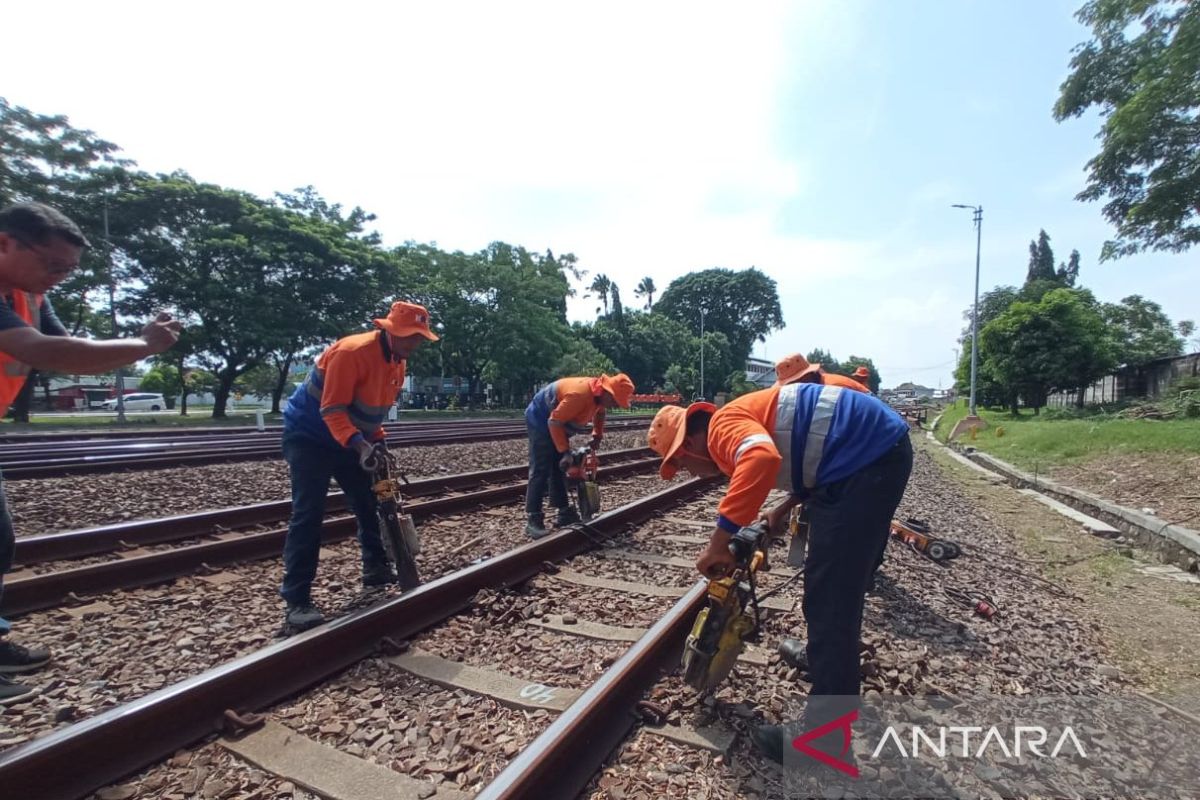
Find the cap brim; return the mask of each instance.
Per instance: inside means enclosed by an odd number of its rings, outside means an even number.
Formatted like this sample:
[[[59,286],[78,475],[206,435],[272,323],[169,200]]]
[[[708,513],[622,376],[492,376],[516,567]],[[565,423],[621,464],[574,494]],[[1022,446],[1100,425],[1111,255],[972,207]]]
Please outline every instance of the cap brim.
[[[810,364],[807,368],[796,374],[785,379],[781,378],[777,379],[775,386],[779,387],[797,382],[805,376],[819,372],[821,369],[821,364]]]
[[[377,319],[372,320],[376,326],[398,337],[404,337],[412,335],[420,335],[431,341],[438,341],[439,337],[427,328],[416,326],[407,327],[394,325],[387,319]]]
[[[660,466],[660,477],[666,480],[673,478],[679,469],[670,463],[682,448],[683,442],[686,437],[687,420],[694,412],[705,411],[711,414],[716,411],[716,406],[703,400],[689,405],[685,411],[682,424],[676,434],[671,446],[667,451]]]

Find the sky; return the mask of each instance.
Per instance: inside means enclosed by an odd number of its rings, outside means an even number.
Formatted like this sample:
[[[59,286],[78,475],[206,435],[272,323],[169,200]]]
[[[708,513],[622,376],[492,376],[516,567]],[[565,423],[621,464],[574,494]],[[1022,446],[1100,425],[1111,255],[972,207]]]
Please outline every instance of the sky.
[[[325,2],[56,2],[51,23],[43,6],[26,2],[5,9],[6,36],[0,95],[40,113],[60,113],[122,147],[144,170],[185,170],[197,179],[265,195],[310,184],[331,201],[372,211],[386,245],[415,241],[473,252],[498,239],[535,251],[574,252],[582,268],[613,278],[629,306],[638,280],[649,275],[661,290],[682,273],[712,267],[761,269],[777,281],[786,327],[756,347],[755,355],[771,359],[820,347],[837,357],[870,356],[887,387],[909,380],[937,388],[951,386],[956,346],[974,287],[975,236],[970,213],[951,204],[983,205],[981,290],[1024,280],[1030,242],[1044,227],[1060,262],[1075,248],[1082,254],[1081,282],[1106,302],[1137,293],[1159,302],[1172,319],[1200,319],[1196,254],[1146,254],[1100,264],[1101,245],[1113,234],[1098,205],[1077,202],[1100,122],[1094,114],[1058,125],[1051,113],[1074,46],[1089,37],[1073,16],[1081,0],[941,0],[719,3]],[[580,297],[570,303],[571,319],[594,318],[598,300]]]

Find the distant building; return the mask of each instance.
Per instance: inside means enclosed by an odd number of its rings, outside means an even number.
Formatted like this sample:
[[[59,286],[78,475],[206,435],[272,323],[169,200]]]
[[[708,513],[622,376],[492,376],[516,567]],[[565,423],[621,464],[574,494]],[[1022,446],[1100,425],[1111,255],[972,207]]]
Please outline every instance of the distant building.
[[[773,362],[763,359],[748,357],[745,364],[745,373],[748,381],[760,387],[765,388],[774,385],[776,378],[775,366]]]
[[[890,391],[890,394],[897,398],[916,399],[932,399],[934,394],[934,389],[909,382],[906,382],[899,385]]]

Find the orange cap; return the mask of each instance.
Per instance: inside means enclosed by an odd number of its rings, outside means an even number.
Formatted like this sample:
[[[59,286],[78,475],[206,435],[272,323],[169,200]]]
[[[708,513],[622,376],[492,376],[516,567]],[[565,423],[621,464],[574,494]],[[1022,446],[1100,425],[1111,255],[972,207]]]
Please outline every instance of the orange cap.
[[[649,447],[663,458],[660,468],[660,476],[667,481],[677,474],[677,467],[670,463],[682,446],[686,435],[687,419],[694,413],[703,411],[712,414],[717,408],[709,402],[694,402],[685,409],[675,405],[665,406],[659,410],[651,424],[647,439]]]
[[[631,379],[625,373],[619,373],[613,376],[601,375],[599,380],[601,388],[611,394],[615,399],[620,408],[629,408],[635,390],[635,386]]]
[[[797,381],[806,375],[818,372],[821,368],[821,364],[810,364],[802,354],[792,354],[780,360],[776,365],[776,371],[777,377],[776,386],[783,386]]]
[[[439,337],[432,332],[429,326],[430,318],[427,309],[419,304],[397,301],[392,304],[387,318],[373,320],[376,326],[398,337],[404,337],[416,334],[423,336],[431,341],[438,341]]]
[[[859,366],[853,374],[854,377],[869,378],[870,374],[869,370],[864,366]]]

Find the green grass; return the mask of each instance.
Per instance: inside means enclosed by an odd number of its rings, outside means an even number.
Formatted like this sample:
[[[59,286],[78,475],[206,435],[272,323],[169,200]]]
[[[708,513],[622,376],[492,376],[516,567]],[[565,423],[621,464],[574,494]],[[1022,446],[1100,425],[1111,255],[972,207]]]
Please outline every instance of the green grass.
[[[959,441],[1022,467],[1050,466],[1074,463],[1105,455],[1168,452],[1200,454],[1200,418],[1166,421],[1121,419],[1101,417],[1082,419],[1044,420],[1025,410],[1016,418],[1007,412],[980,409],[980,415],[988,424],[988,428],[979,431],[973,440],[968,433],[959,437]],[[958,420],[966,416],[966,403],[961,401],[944,412],[936,431],[937,438],[944,442]]]

